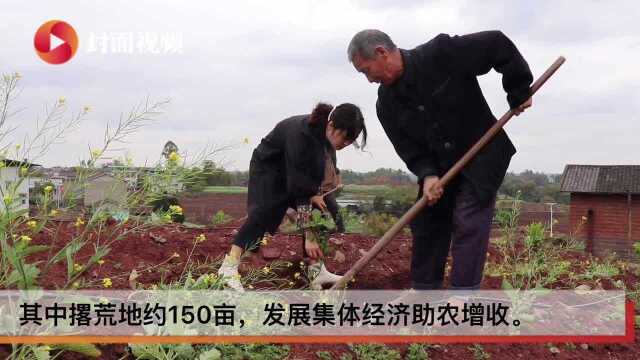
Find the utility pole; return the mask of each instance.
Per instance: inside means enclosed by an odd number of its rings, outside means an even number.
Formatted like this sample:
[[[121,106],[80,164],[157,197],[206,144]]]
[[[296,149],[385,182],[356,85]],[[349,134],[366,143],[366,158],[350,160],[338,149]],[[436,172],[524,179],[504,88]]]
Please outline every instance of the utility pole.
[[[553,235],[553,226],[554,222],[553,215],[553,206],[557,203],[545,203],[550,206],[550,236],[552,239]]]

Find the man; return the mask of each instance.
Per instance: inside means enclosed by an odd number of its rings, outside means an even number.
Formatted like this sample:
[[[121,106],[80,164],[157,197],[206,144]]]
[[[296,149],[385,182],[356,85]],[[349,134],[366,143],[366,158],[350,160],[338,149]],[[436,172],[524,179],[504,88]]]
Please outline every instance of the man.
[[[494,69],[502,74],[502,82],[510,106],[517,115],[532,105],[530,87],[532,75],[526,62],[512,42],[500,31],[489,31],[460,36],[439,35],[430,41],[411,50],[398,49],[388,35],[378,30],[363,30],[354,36],[348,47],[348,56],[356,70],[364,74],[370,82],[379,83],[377,109],[378,118],[398,154],[419,180],[419,199],[424,193],[431,208],[425,209],[412,221],[413,244],[411,268],[412,287],[416,289],[437,289],[442,287],[447,256],[450,249],[453,261],[450,277],[450,288],[455,289],[478,289],[481,283],[496,195],[515,149],[504,131],[498,133],[444,190],[439,184],[440,178],[496,121],[482,93],[476,77]]]

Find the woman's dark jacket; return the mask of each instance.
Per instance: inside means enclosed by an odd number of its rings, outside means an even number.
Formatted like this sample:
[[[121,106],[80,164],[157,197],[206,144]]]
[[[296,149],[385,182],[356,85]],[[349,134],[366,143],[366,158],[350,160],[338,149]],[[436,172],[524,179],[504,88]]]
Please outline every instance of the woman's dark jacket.
[[[248,191],[248,209],[249,216],[261,223],[270,231],[275,231],[280,223],[288,207],[295,207],[302,205],[309,204],[310,197],[317,194],[324,176],[325,162],[325,149],[329,151],[333,150],[325,135],[325,125],[316,126],[309,124],[310,115],[300,115],[288,118],[278,123],[272,131],[262,140],[253,153],[250,165]]]

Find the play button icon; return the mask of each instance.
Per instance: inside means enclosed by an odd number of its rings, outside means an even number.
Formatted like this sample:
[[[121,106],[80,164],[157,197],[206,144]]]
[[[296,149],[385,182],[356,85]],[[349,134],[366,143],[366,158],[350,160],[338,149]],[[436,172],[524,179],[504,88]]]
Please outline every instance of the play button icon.
[[[58,37],[53,34],[51,34],[50,37],[50,48],[55,50],[57,47],[65,43],[65,41]]]
[[[74,29],[66,22],[58,20],[51,20],[40,26],[35,35],[34,40],[34,46],[39,57],[44,61],[50,64],[62,64],[70,60],[76,53],[78,46],[78,37]]]

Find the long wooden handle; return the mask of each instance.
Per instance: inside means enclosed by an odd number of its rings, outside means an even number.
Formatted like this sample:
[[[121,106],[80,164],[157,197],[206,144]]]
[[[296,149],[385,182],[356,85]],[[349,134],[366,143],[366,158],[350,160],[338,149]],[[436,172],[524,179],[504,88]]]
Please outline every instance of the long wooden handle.
[[[427,198],[423,196],[378,240],[376,244],[347,271],[340,281],[331,286],[331,290],[341,289],[347,283],[365,266],[376,257],[379,252],[412,220],[427,206]],[[514,110],[510,109],[457,161],[453,167],[451,167],[439,181],[442,187],[446,186],[476,155],[505,125],[515,114]],[[565,61],[564,57],[560,56],[533,84],[531,88],[532,97],[540,88],[559,68]]]

